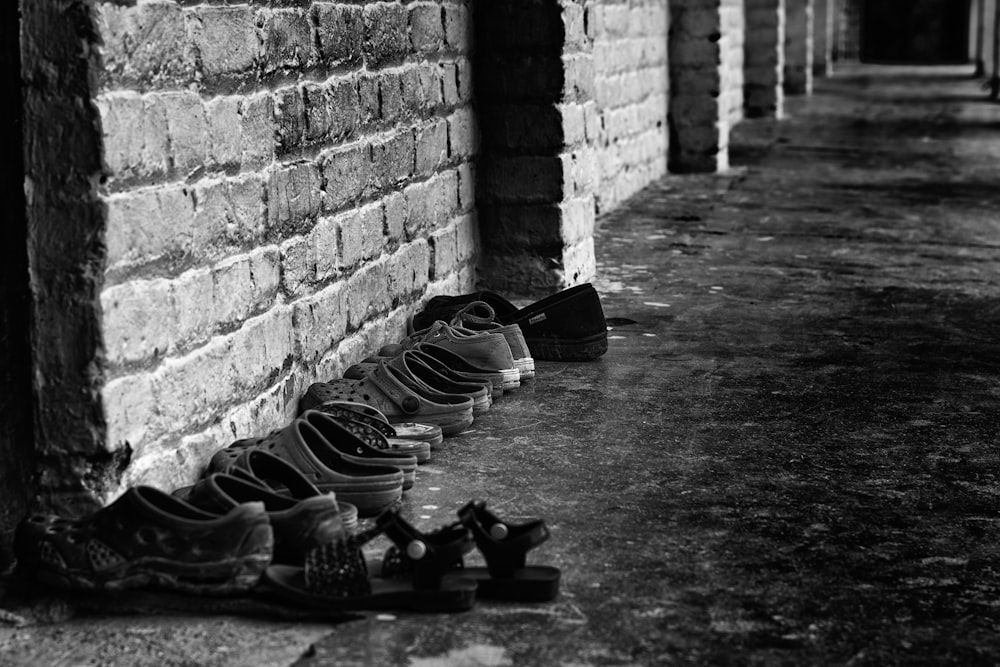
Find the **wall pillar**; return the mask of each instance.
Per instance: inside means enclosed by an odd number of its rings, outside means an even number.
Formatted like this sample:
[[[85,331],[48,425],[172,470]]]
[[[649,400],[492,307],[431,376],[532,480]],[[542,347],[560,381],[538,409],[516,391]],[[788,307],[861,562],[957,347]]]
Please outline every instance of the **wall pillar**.
[[[813,16],[814,0],[786,0],[785,68],[784,90],[788,95],[811,94],[813,82],[812,64],[813,60]]]
[[[779,119],[783,116],[784,99],[783,82],[784,78],[785,0],[746,0],[745,80],[744,84],[745,112],[747,117],[770,117]]]
[[[834,0],[836,4],[835,9],[834,58],[835,62],[857,62],[860,57],[860,36],[861,14],[860,0]]]
[[[829,76],[832,72],[832,53],[835,0],[814,0],[813,19],[813,74],[817,77]]]
[[[743,0],[674,0],[670,3],[671,21],[669,37],[670,109],[669,115],[670,141],[669,169],[676,173],[724,171],[728,168],[728,141],[731,127],[743,117],[744,57],[745,14]]]
[[[598,114],[594,104],[594,68],[592,48],[585,32],[584,6],[570,0],[494,0],[476,5],[476,43],[475,74],[481,113],[482,151],[478,177],[482,248],[479,274],[482,285],[506,294],[543,294],[587,281],[596,271],[593,242],[595,209],[594,198],[598,175],[595,153],[591,146]]]

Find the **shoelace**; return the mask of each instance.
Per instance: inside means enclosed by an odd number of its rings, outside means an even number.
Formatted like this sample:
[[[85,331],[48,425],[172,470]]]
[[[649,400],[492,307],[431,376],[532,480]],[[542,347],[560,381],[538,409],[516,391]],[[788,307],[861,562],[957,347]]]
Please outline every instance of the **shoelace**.
[[[468,304],[455,313],[451,321],[452,326],[462,326],[467,322],[483,325],[496,323],[496,317],[495,310],[487,303],[483,301],[475,301]]]

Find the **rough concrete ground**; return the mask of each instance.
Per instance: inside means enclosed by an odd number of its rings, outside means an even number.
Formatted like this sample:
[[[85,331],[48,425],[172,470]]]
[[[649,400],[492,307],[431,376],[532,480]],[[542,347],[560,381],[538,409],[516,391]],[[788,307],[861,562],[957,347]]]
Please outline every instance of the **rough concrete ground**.
[[[992,665],[1000,662],[1000,484],[997,451],[1000,389],[1000,107],[986,103],[967,69],[884,69],[864,67],[821,81],[812,99],[791,99],[788,121],[743,123],[733,137],[732,174],[666,178],[602,221],[599,237],[600,289],[612,328],[609,354],[594,364],[538,363],[538,379],[504,398],[466,434],[446,442],[407,497],[406,514],[425,529],[451,520],[454,510],[470,498],[485,498],[499,514],[545,516],[554,536],[530,558],[563,568],[563,594],[551,605],[480,604],[471,612],[452,616],[374,615],[341,624],[248,620],[231,615],[70,615],[48,606],[60,622],[0,630],[0,662],[13,665],[137,664],[148,665],[633,665],[708,664]]]

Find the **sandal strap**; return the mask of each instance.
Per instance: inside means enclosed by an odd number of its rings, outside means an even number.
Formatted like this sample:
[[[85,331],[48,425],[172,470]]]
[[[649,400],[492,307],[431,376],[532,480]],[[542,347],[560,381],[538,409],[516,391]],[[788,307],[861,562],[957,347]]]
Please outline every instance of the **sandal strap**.
[[[465,527],[457,523],[450,524],[429,533],[419,531],[400,516],[398,512],[390,510],[382,513],[376,520],[377,525],[394,543],[386,553],[384,561],[391,575],[411,574],[414,588],[421,589],[438,588],[444,573],[461,566],[463,557],[474,547],[472,536]]]
[[[551,535],[543,519],[536,519],[520,524],[513,524],[505,522],[487,509],[484,501],[470,501],[458,511],[460,522],[470,530],[478,548],[482,552],[491,576],[507,578],[513,575],[514,571],[526,567],[526,553],[546,541]]]
[[[326,414],[343,423],[350,423],[363,425],[375,430],[379,433],[387,438],[397,436],[397,432],[392,425],[370,416],[343,406],[334,403],[330,404],[323,404],[312,409]]]
[[[367,565],[361,547],[381,532],[379,529],[370,529],[353,536],[342,532],[336,539],[309,550],[306,554],[304,566],[304,577],[306,589],[311,593],[336,598],[364,597],[371,594],[371,585],[368,575]]]

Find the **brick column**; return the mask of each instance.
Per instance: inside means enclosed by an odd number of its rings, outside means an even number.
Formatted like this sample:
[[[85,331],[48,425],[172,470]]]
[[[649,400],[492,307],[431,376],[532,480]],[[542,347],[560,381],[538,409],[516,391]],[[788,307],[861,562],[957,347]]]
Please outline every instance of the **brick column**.
[[[476,5],[476,42],[475,69],[482,141],[477,199],[480,214],[483,255],[479,267],[480,282],[491,289],[510,294],[543,294],[591,279],[596,270],[593,245],[594,195],[598,180],[595,153],[591,146],[597,123],[597,111],[593,103],[594,71],[592,50],[585,31],[584,6],[569,0],[493,0]]]
[[[834,49],[834,61],[839,62],[856,62],[860,57],[860,34],[861,12],[860,0],[834,0],[836,4],[835,10]]]
[[[771,117],[780,119],[783,115],[784,99],[783,83],[784,79],[785,0],[746,0],[745,82],[744,87],[746,117]]]
[[[814,76],[822,77],[827,76],[832,72],[832,52],[835,0],[814,0],[813,21],[813,65],[812,69]]]
[[[811,94],[813,82],[812,62],[813,58],[813,16],[814,0],[786,0],[785,70],[784,90],[788,95]]]
[[[676,0],[670,3],[671,19],[669,42],[670,100],[670,148],[669,169],[674,172],[713,172],[728,170],[728,140],[731,126],[742,118],[743,104],[744,29],[745,25],[743,0]]]

